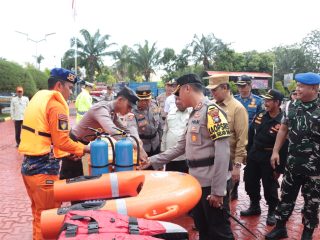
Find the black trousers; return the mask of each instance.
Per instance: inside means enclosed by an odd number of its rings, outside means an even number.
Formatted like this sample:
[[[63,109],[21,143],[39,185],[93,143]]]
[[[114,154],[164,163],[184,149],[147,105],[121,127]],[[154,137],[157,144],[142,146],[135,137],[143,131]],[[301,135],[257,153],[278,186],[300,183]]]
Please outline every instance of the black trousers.
[[[184,173],[188,173],[188,167],[186,161],[187,160],[181,160],[177,161],[172,161],[166,164],[166,171],[176,171]]]
[[[199,240],[233,240],[234,238],[231,228],[229,218],[226,211],[230,212],[229,201],[229,197],[231,186],[231,180],[229,180],[227,186],[227,190],[228,194],[224,197],[223,202],[223,209],[211,207],[208,200],[207,201],[207,196],[211,194],[211,187],[202,187],[202,194],[200,199],[198,203],[192,211],[195,225],[199,231]]]
[[[21,128],[23,121],[24,120],[16,120],[14,121],[15,129],[15,134],[16,144],[19,145],[21,140],[20,138],[21,132]]]
[[[259,202],[261,198],[260,193],[260,180],[262,180],[263,188],[264,192],[264,196],[267,203],[271,208],[275,208],[279,201],[278,198],[278,191],[279,185],[278,181],[274,179],[273,174],[273,170],[271,166],[270,161],[265,160],[257,161],[251,160],[249,159],[246,166],[244,170],[244,175],[245,189],[250,198],[251,201],[255,202]]]
[[[74,178],[79,176],[83,176],[83,169],[82,162],[81,160],[77,161],[74,161],[67,158],[69,157],[66,157],[62,159],[62,163],[60,171],[60,179],[67,179]]]

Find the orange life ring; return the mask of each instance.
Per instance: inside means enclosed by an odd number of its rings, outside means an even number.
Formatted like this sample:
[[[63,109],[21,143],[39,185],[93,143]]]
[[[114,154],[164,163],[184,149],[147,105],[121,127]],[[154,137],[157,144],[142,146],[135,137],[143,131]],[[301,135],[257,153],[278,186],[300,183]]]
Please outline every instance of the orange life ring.
[[[108,199],[105,203],[95,209],[111,210],[121,214],[154,220],[171,220],[186,213],[196,205],[201,196],[201,186],[195,178],[188,174],[176,172],[150,171],[131,171],[127,172],[120,172],[105,174],[99,177],[90,177],[93,179],[86,179],[86,177],[67,180],[60,180],[54,183],[54,196],[56,201],[88,200],[89,199]],[[53,209],[43,211],[41,217],[41,228],[43,236],[47,238],[56,238],[63,223],[64,215],[69,209],[63,208],[61,209]],[[86,210],[89,208],[81,208],[82,203],[71,206],[69,210],[74,209]]]

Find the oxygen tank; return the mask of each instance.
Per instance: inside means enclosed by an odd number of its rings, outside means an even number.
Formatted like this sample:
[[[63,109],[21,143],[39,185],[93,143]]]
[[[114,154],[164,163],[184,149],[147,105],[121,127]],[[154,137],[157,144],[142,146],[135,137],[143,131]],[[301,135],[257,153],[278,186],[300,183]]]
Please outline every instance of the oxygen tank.
[[[89,165],[91,169],[91,175],[93,176],[102,174],[110,172],[109,171],[108,165],[109,167],[108,155],[108,143],[103,140],[102,141],[100,136],[98,136],[96,140],[91,143],[90,146],[91,154],[90,152],[91,157],[91,161]]]
[[[129,171],[134,170],[133,155],[133,144],[129,139],[129,138],[125,136],[119,140],[115,145],[115,171],[118,172],[125,171]]]

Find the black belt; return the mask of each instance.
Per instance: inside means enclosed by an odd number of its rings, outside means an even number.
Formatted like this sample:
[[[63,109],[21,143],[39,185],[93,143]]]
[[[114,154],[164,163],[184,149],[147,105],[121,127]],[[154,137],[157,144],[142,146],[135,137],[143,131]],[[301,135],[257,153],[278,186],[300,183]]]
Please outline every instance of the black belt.
[[[157,132],[156,132],[152,135],[147,135],[139,134],[140,139],[152,139],[156,137],[157,136]]]
[[[85,141],[84,141],[77,138],[72,132],[71,130],[69,134],[69,135],[72,140],[77,142],[81,142],[82,144],[87,145],[90,143]]]
[[[204,158],[206,159],[192,160],[186,160],[187,162],[188,167],[190,168],[203,167],[210,166],[214,164],[214,158]]]
[[[34,129],[30,127],[23,125],[22,124],[22,129],[29,131],[36,134],[37,135],[51,138],[51,134],[45,132],[41,132]]]

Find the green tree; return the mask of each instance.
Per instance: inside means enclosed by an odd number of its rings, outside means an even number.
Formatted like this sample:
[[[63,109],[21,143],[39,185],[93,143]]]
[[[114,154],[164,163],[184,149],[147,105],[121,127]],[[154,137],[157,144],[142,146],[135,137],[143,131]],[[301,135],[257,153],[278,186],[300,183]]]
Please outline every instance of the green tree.
[[[302,46],[307,56],[308,55],[310,58],[310,64],[312,64],[312,71],[317,73],[320,72],[320,30],[314,30],[305,37],[302,41]]]
[[[174,49],[170,48],[165,48],[163,51],[163,55],[160,61],[164,66],[164,70],[169,74],[175,70],[175,60],[177,59],[177,55],[176,57]]]
[[[80,59],[80,64],[82,59],[85,64],[86,70],[89,80],[89,81],[93,82],[96,70],[99,74],[101,72],[101,68],[103,65],[103,57],[113,53],[106,50],[115,43],[107,43],[111,35],[101,35],[98,29],[95,34],[91,35],[87,30],[83,29],[79,31],[85,41],[81,41],[80,39],[71,38],[71,48],[73,48],[77,43],[77,53]],[[75,50],[71,49],[65,55],[70,56]]]
[[[297,86],[296,81],[293,80],[291,81],[290,82],[287,88],[288,88],[289,92],[290,92],[296,89],[296,84]]]
[[[15,63],[3,60],[0,60],[0,91],[5,92],[15,92],[16,87],[20,85],[24,88],[24,94],[30,97],[32,97],[35,93],[37,89],[36,90],[36,85],[29,72],[27,71],[21,66]]]
[[[286,91],[283,85],[282,81],[276,81],[275,84],[275,89],[279,90],[283,95],[286,95]]]
[[[145,40],[145,44],[143,46],[140,44],[136,44],[137,50],[133,52],[132,57],[133,55],[133,62],[139,72],[144,76],[146,81],[149,82],[151,73],[155,73],[155,69],[157,68],[160,63],[160,59],[161,51],[158,51],[156,47],[156,43],[153,43],[151,47],[150,48],[149,44],[147,40]]]
[[[129,66],[131,64],[132,60],[132,49],[130,49],[127,45],[123,45],[119,50],[113,52],[112,55],[113,59],[115,60],[114,67],[116,74],[116,75],[120,82],[121,81],[126,81],[128,80],[128,76]]]
[[[49,74],[43,73],[45,72],[40,71],[31,65],[30,65],[26,67],[26,71],[30,74],[36,85],[37,90],[48,89],[48,80]]]
[[[206,36],[202,34],[201,38],[196,35],[195,34],[193,40],[190,45],[192,49],[192,55],[195,62],[197,64],[201,62],[203,65],[205,71],[209,70],[210,66],[210,61],[212,62],[217,53],[218,52],[219,52],[221,48],[225,47],[225,44],[220,39],[216,38],[213,34]]]
[[[39,56],[36,56],[36,61],[38,65],[38,69],[40,69],[40,65],[42,61],[43,59],[44,61],[44,57],[40,54]]]

